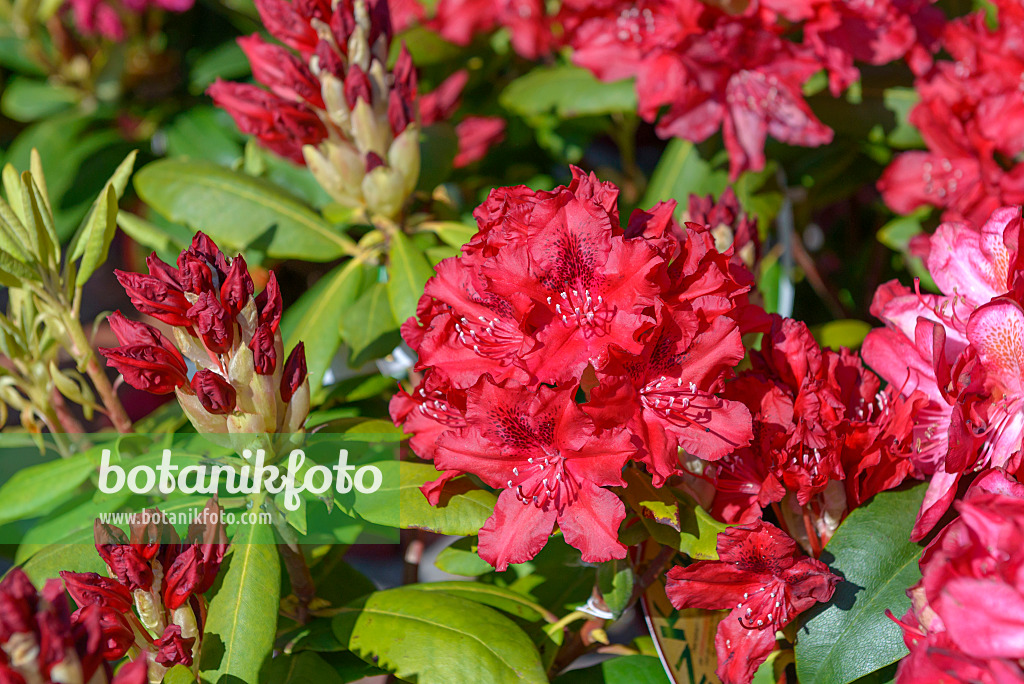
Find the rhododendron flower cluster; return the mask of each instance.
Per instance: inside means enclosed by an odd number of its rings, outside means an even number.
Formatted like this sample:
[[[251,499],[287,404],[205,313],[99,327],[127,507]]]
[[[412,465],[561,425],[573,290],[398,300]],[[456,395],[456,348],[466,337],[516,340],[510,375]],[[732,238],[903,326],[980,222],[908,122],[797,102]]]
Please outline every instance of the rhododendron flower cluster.
[[[1017,163],[1024,148],[1024,101],[1020,85],[1024,80],[1024,15],[1017,0],[997,0],[998,26],[990,27],[985,12],[980,10],[949,23],[942,37],[942,47],[954,59],[937,61],[915,84],[921,99],[908,118],[920,131],[928,150],[902,152],[887,169],[878,184],[888,205],[898,213],[908,213],[921,205],[942,208],[944,220],[968,220],[979,225],[999,206],[1024,203],[1024,165]]]
[[[762,342],[761,351],[751,351],[752,367],[727,384],[723,395],[747,406],[754,420],[754,440],[747,446],[700,470],[699,477],[714,487],[709,510],[725,522],[750,522],[761,517],[763,508],[786,499],[779,511],[790,533],[818,553],[847,512],[877,493],[898,486],[914,469],[906,456],[912,424],[910,416],[918,405],[898,400],[891,391],[882,391],[878,377],[863,367],[857,354],[845,349],[838,351],[820,347],[804,323],[774,316],[771,329]]]
[[[148,655],[150,681],[159,682],[168,668],[178,664],[197,672],[207,603],[202,595],[212,587],[227,548],[227,542],[220,509],[215,500],[210,500],[193,523],[182,541],[173,527],[162,519],[160,512],[154,509],[132,516],[129,537],[116,527],[95,521],[95,546],[109,569],[111,578],[92,573],[60,572],[67,589],[79,608],[70,618],[76,624],[94,612],[99,612],[104,659],[117,660],[133,649]]]
[[[666,592],[676,608],[729,609],[729,613],[718,625],[715,638],[715,647],[718,658],[717,674],[724,684],[740,684],[751,681],[758,667],[775,648],[776,634],[799,614],[818,603],[830,600],[839,577],[831,572],[821,561],[803,556],[792,539],[778,528],[759,520],[749,524],[731,527],[717,536],[718,560],[696,562],[684,567],[678,566],[669,571]]]
[[[822,0],[749,2],[742,12],[731,13],[701,0],[673,0],[669,2],[594,2],[571,0],[563,3],[559,19],[565,30],[565,41],[574,49],[573,61],[606,81],[635,77],[640,116],[657,124],[661,137],[681,137],[700,143],[721,128],[729,155],[732,178],[747,169],[763,169],[766,136],[791,144],[812,147],[831,142],[833,133],[812,112],[801,91],[812,75],[827,68],[833,93],[837,94],[859,77],[854,59],[877,65],[910,55],[915,64],[924,65],[943,17],[926,0],[861,2]]]
[[[891,281],[878,290],[871,310],[887,327],[870,332],[864,344],[864,359],[904,396],[922,395],[925,404],[912,416],[915,424],[911,458],[918,472],[930,477],[929,489],[912,536],[921,540],[949,508],[961,478],[991,467],[1003,467],[1014,473],[1020,468],[1022,433],[1024,429],[1024,387],[1020,384],[1024,362],[1024,282],[1018,252],[1022,221],[1019,208],[999,208],[980,229],[964,223],[943,223],[927,244],[927,265],[941,295],[924,294]]]
[[[555,523],[588,562],[624,557],[626,550],[616,536],[626,511],[617,497],[602,487],[623,484],[621,470],[629,459],[644,463],[657,485],[680,470],[679,449],[709,461],[720,458],[751,440],[749,411],[740,403],[720,397],[723,382],[744,355],[740,333],[764,322],[747,300],[751,274],[731,260],[730,251],[717,252],[709,227],[691,223],[681,228],[672,217],[674,202],[635,212],[623,229],[617,211],[617,188],[573,168],[573,183],[546,193],[520,187],[496,189],[475,213],[480,230],[457,257],[440,262],[420,301],[417,316],[403,326],[404,338],[418,354],[424,380],[410,393],[401,392],[391,403],[392,417],[412,435],[412,448],[445,474],[424,491],[435,504],[445,479],[470,472],[502,491],[495,513],[480,532],[480,555],[500,569],[530,559],[543,546]]]
[[[897,684],[944,682],[980,682],[984,684],[1001,684],[1024,681],[1024,502],[1024,486],[1000,469],[992,469],[980,475],[956,506],[959,517],[944,528],[928,546],[920,560],[922,579],[908,591],[913,605],[900,621],[910,656],[901,661],[896,678]]]
[[[309,388],[303,344],[299,343],[285,359],[280,328],[282,301],[275,274],[271,273],[264,292],[254,297],[254,284],[241,254],[229,260],[206,235],[197,232],[190,247],[180,253],[176,269],[151,254],[147,259],[149,274],[116,271],[117,278],[140,313],[147,314],[173,328],[174,343],[152,325],[127,319],[118,311],[107,318],[121,347],[100,349],[108,364],[118,370],[130,386],[156,394],[175,394],[186,415],[197,429],[210,434],[301,433],[309,408]],[[191,373],[186,359],[195,367]]]
[[[160,10],[178,13],[184,12],[192,8],[195,0],[67,0],[66,5],[72,15],[75,25],[79,32],[86,36],[98,36],[113,41],[123,41],[127,35],[126,24],[140,23],[143,13],[150,9]]]
[[[58,579],[47,580],[41,595],[21,568],[14,568],[0,582],[0,681],[4,684],[64,684],[68,682],[87,682],[91,684],[148,684],[147,659],[144,654],[120,668],[116,676],[108,660],[116,660],[125,654],[111,656],[105,643],[104,611],[99,605],[90,604],[71,614],[64,588]]]

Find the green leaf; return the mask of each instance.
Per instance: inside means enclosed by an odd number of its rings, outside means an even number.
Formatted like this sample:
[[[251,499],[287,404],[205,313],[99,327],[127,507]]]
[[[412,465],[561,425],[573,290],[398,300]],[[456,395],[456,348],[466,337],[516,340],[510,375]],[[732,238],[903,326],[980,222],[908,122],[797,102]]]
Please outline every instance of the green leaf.
[[[279,560],[272,527],[265,524],[239,525],[231,541],[232,549],[222,584],[210,603],[202,653],[201,679],[212,684],[238,684],[257,681],[261,666],[272,650],[276,630],[280,584]]]
[[[628,560],[612,560],[599,564],[598,569],[598,588],[609,611],[613,613],[614,619],[618,619],[630,604],[635,582],[635,577]]]
[[[82,287],[99,266],[106,260],[112,240],[117,228],[118,201],[116,191],[112,185],[108,185],[98,201],[95,210],[88,218],[81,243],[84,247],[84,253],[75,280],[76,287]]]
[[[667,487],[655,488],[649,478],[635,470],[627,469],[625,476],[629,486],[622,491],[626,501],[640,516],[643,524],[655,540],[662,544],[676,548],[694,559],[717,559],[717,535],[726,528],[689,497]]]
[[[687,206],[689,194],[719,194],[725,187],[728,181],[727,171],[714,169],[710,163],[701,158],[699,151],[693,143],[676,137],[666,147],[651,178],[640,206],[649,207],[660,201],[675,199],[683,207]]]
[[[310,684],[314,682],[318,684],[344,684],[345,680],[319,655],[310,651],[305,651],[292,655],[280,655],[272,659],[259,681],[275,684]]]
[[[389,301],[396,321],[400,324],[416,314],[417,304],[424,292],[424,287],[428,279],[434,275],[434,270],[423,253],[407,236],[397,231],[391,238],[387,288]]]
[[[21,122],[29,122],[39,120],[66,110],[78,101],[78,92],[72,88],[44,81],[19,77],[14,77],[7,82],[0,98],[0,111],[11,119]]]
[[[362,262],[353,259],[337,267],[324,276],[284,313],[281,325],[286,353],[296,346],[300,341],[304,342],[311,392],[315,394],[320,388],[325,373],[341,344],[340,326],[345,316],[351,312],[353,303],[357,298],[363,283],[364,269]]]
[[[398,588],[375,593],[346,608],[335,618],[334,627],[338,638],[356,654],[403,679],[425,684],[450,684],[455,681],[479,684],[547,683],[547,679],[537,651],[530,639],[512,620],[485,606],[452,595],[409,588]]]
[[[135,176],[135,186],[141,198],[168,219],[207,233],[226,251],[241,251],[268,233],[266,255],[277,258],[293,258],[321,262],[331,260],[355,251],[355,245],[351,239],[335,229],[311,209],[272,183],[205,162],[169,159],[150,163]]]
[[[195,676],[189,669],[179,664],[167,671],[162,680],[163,684],[192,684],[196,682]]]
[[[21,567],[28,576],[39,587],[48,579],[58,578],[60,571],[107,573],[107,567],[99,556],[94,545],[93,530],[90,528],[73,533],[60,541],[42,548],[32,555]]]
[[[665,684],[669,681],[659,658],[646,655],[633,655],[612,658],[594,666],[572,670],[554,680],[555,684]]]
[[[479,557],[477,550],[477,540],[473,537],[464,537],[443,549],[438,555],[434,563],[437,568],[450,574],[463,576],[476,577],[490,572],[495,569],[488,563]]]
[[[250,67],[247,58],[239,45],[233,40],[229,40],[217,47],[203,52],[192,66],[189,72],[189,89],[194,94],[200,94],[219,77],[228,80],[244,78],[250,73]]]
[[[341,319],[339,327],[341,335],[350,348],[349,366],[358,368],[368,361],[384,356],[392,351],[400,342],[399,326],[395,319],[388,297],[388,289],[386,283],[372,283]]]
[[[0,284],[10,287],[16,287],[22,284],[25,280],[40,281],[40,275],[32,268],[20,261],[10,254],[4,251],[0,251]]]
[[[458,150],[458,138],[452,125],[447,122],[441,122],[425,127],[421,134],[421,159],[424,160],[417,183],[417,190],[429,193],[437,186],[447,180],[452,170],[453,162]]]
[[[439,591],[487,605],[525,620],[533,622],[545,620],[551,624],[559,618],[545,608],[518,592],[498,586],[471,581],[441,581],[412,585],[411,588],[423,591]]]
[[[187,157],[194,160],[204,160],[227,166],[231,165],[243,155],[243,146],[230,118],[224,111],[211,107],[197,107],[188,110],[177,116],[166,130],[168,156],[179,157]]]
[[[377,463],[383,474],[383,485],[374,495],[355,498],[353,510],[369,522],[407,529],[423,529],[441,534],[460,535],[476,534],[493,512],[497,499],[496,495],[478,487],[468,478],[457,478],[447,483],[437,507],[431,506],[419,488],[426,482],[437,479],[441,474],[429,464],[391,461]],[[396,482],[399,489],[399,511],[393,509],[394,496],[388,494],[394,490]]]
[[[812,614],[801,627],[795,651],[798,677],[802,684],[846,684],[898,660],[907,654],[899,627],[884,614],[887,608],[899,617],[910,605],[905,591],[921,578],[918,563],[922,548],[908,539],[927,486],[921,484],[909,490],[882,492],[865,505],[854,510],[841,525],[826,547],[822,559],[843,577],[830,604]]]
[[[0,525],[16,520],[35,516],[48,511],[65,500],[96,471],[99,461],[97,451],[75,454],[71,458],[53,460],[19,470],[0,488]]]
[[[157,252],[158,256],[162,254],[178,254],[189,245],[191,238],[191,233],[184,228],[177,232],[173,232],[162,226],[157,225],[128,212],[119,212],[117,218],[118,225],[128,236],[141,245]]]
[[[814,335],[820,344],[838,351],[840,347],[855,349],[859,348],[868,332],[872,329],[871,325],[864,321],[853,319],[843,319],[829,322],[820,326],[815,330]]]
[[[477,227],[468,225],[455,221],[432,221],[420,224],[419,228],[422,230],[428,230],[436,233],[441,240],[450,246],[459,249],[471,239],[478,231]]]
[[[588,70],[570,65],[539,67],[512,82],[499,96],[499,103],[508,110],[524,116],[543,114],[553,110],[560,118],[571,118],[583,116],[636,111],[637,102],[633,79],[628,79],[607,83],[600,81]]]

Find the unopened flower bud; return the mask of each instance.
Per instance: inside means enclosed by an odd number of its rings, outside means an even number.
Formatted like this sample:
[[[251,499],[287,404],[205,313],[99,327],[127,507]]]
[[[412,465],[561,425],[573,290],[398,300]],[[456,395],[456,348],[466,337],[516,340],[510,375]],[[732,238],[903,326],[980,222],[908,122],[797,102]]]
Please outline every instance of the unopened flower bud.
[[[203,408],[208,412],[215,415],[226,415],[234,410],[236,403],[236,390],[223,378],[215,372],[203,369],[197,372],[192,378],[191,386]]]
[[[282,398],[285,403],[290,402],[293,395],[305,381],[307,377],[307,372],[306,361],[304,351],[304,345],[301,341],[292,351],[285,363],[280,389]]]

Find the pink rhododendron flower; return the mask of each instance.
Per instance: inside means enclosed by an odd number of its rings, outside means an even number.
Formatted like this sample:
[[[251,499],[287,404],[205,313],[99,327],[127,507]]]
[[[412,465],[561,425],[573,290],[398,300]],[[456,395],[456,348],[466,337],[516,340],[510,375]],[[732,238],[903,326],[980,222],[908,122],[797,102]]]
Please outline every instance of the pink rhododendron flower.
[[[716,673],[724,684],[744,684],[750,682],[759,665],[764,662],[775,647],[775,633],[791,622],[797,615],[818,603],[830,601],[839,578],[820,561],[802,556],[793,540],[778,528],[759,520],[750,524],[731,527],[717,536],[718,561],[697,561],[685,567],[678,566],[669,571],[666,592],[676,608],[729,609],[729,614],[719,624],[715,638],[718,666]]]
[[[956,506],[959,517],[944,528],[926,549],[920,561],[922,579],[907,592],[912,600],[910,611],[899,620],[910,655],[900,663],[896,680],[898,684],[914,684],[926,682],[981,682],[985,684],[1007,684],[1024,680],[1024,581],[1024,487],[999,468],[981,473]]]
[[[917,470],[931,480],[912,538],[921,540],[948,508],[963,475],[994,466],[1015,471],[1019,466],[1022,433],[1024,429],[1024,390],[1021,386],[1021,332],[1024,328],[1017,250],[1021,225],[1020,210],[1014,207],[996,210],[980,230],[963,223],[943,223],[929,241],[927,265],[942,295],[925,295],[891,282],[878,291],[871,311],[887,324],[887,329],[872,331],[864,343],[865,360],[906,397],[919,392],[928,402],[914,415],[914,449],[910,456]]]
[[[113,41],[122,41],[126,39],[128,30],[125,22],[133,15],[141,15],[150,9],[181,13],[193,8],[194,0],[67,0],[66,5],[73,17],[75,26],[83,36],[96,36]]]
[[[550,19],[547,15],[544,3],[540,0],[441,0],[437,3],[435,15],[427,24],[433,28],[444,38],[459,45],[468,45],[476,34],[489,32],[501,26],[508,29],[513,47],[519,55],[532,60],[550,51],[552,40]]]

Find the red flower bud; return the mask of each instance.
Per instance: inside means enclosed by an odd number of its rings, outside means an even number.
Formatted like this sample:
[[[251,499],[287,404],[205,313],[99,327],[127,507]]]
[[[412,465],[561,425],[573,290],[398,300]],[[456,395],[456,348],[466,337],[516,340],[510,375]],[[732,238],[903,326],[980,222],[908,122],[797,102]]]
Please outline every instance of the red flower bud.
[[[182,638],[180,625],[168,625],[161,636],[154,643],[158,651],[154,659],[159,664],[169,668],[176,664],[180,664],[186,667],[191,667],[193,660],[192,650],[196,637]]]
[[[137,589],[149,590],[153,583],[153,573],[148,559],[144,557],[137,546],[128,543],[128,539],[121,530],[96,520],[94,524],[94,534],[97,551],[116,579],[130,591]]]
[[[365,167],[367,175],[368,174],[378,167],[386,165],[384,161],[379,155],[372,151],[366,153],[365,162]]]
[[[226,415],[234,410],[236,403],[236,390],[224,378],[212,371],[204,369],[197,372],[193,377],[191,383],[192,388],[203,407],[210,413],[216,415]]]
[[[33,617],[36,611],[38,602],[38,595],[35,588],[24,572],[19,568],[15,567],[0,582],[0,643],[6,642],[12,634],[32,631],[33,625]]]
[[[115,270],[115,275],[120,283],[125,289],[133,304],[140,313],[148,314],[168,324],[188,327],[191,323],[186,314],[190,306],[181,288],[168,283],[160,277]]]
[[[285,403],[290,402],[293,395],[306,379],[307,373],[306,361],[304,351],[304,344],[299,342],[286,360],[281,383],[281,394],[282,398]]]
[[[113,579],[102,576],[96,573],[77,573],[61,570],[60,575],[68,592],[77,605],[81,608],[94,604],[105,606],[123,613],[131,610],[133,599],[125,586]]]
[[[120,611],[98,604],[90,604],[74,612],[71,617],[72,623],[77,625],[86,623],[94,615],[98,615],[98,619],[101,636],[101,657],[105,660],[117,660],[123,657],[135,643],[135,634],[127,618]]]
[[[200,561],[200,556],[197,546],[186,546],[166,571],[163,596],[165,606],[170,610],[174,610],[186,603],[190,596],[197,593],[197,587],[204,583],[204,575],[206,568]]]
[[[305,63],[293,53],[282,46],[265,42],[258,34],[237,38],[238,44],[246,55],[250,63],[253,75],[256,80],[270,88],[273,93],[288,100],[297,101],[305,101],[316,107],[323,108],[324,104],[319,83],[314,77]]]
[[[254,292],[254,284],[248,271],[246,262],[242,256],[238,255],[233,259],[225,279],[221,287],[220,293],[222,302],[232,318],[237,316]]]
[[[402,99],[411,104],[415,98],[417,93],[417,78],[416,69],[411,56],[403,41],[403,43],[393,69],[395,89],[400,95]]]
[[[260,324],[257,328],[249,345],[253,354],[255,370],[259,375],[272,375],[276,367],[276,360],[275,335],[269,324]]]
[[[234,324],[229,312],[224,308],[216,294],[211,291],[200,292],[198,299],[186,313],[208,349],[215,354],[221,354],[227,352],[232,346]]]
[[[280,290],[275,273],[271,271],[266,287],[256,299],[256,303],[259,315],[258,320],[260,324],[269,324],[272,331],[276,333],[278,329],[283,307]]]
[[[306,56],[312,54],[319,40],[315,31],[305,19],[296,11],[295,4],[286,0],[256,0],[255,4],[263,24],[271,35],[286,45],[296,50]]]
[[[350,65],[344,81],[344,92],[347,103],[350,109],[355,107],[357,100],[363,99],[368,105],[373,103],[371,92],[372,91],[369,79],[366,73],[356,65]]]
[[[129,520],[129,542],[144,559],[150,561],[155,558],[163,563],[167,557],[175,555],[180,544],[180,538],[173,526],[168,523],[159,509],[145,509],[140,514],[133,514]]]
[[[187,292],[197,294],[213,289],[213,272],[206,260],[187,251],[183,251],[178,260],[181,286]]]
[[[205,261],[217,274],[222,282],[225,277],[228,269],[226,257],[212,239],[203,232],[199,231],[193,236],[190,248],[184,251],[181,256],[187,253],[195,256]]]
[[[178,270],[159,259],[153,251],[146,259],[147,266],[150,275],[172,286],[176,289],[181,289],[180,284],[180,279]]]
[[[143,345],[135,345],[119,348],[99,348],[100,353],[106,357],[108,366],[116,368],[122,375],[127,383],[133,387],[154,394],[167,394],[172,392],[178,387],[187,383],[187,369],[180,354],[159,346]]]
[[[181,358],[180,352],[158,329],[145,323],[128,319],[118,310],[108,316],[107,321],[119,342],[123,347],[136,346],[156,346],[164,348],[171,354]],[[184,367],[184,358],[180,363]]]

